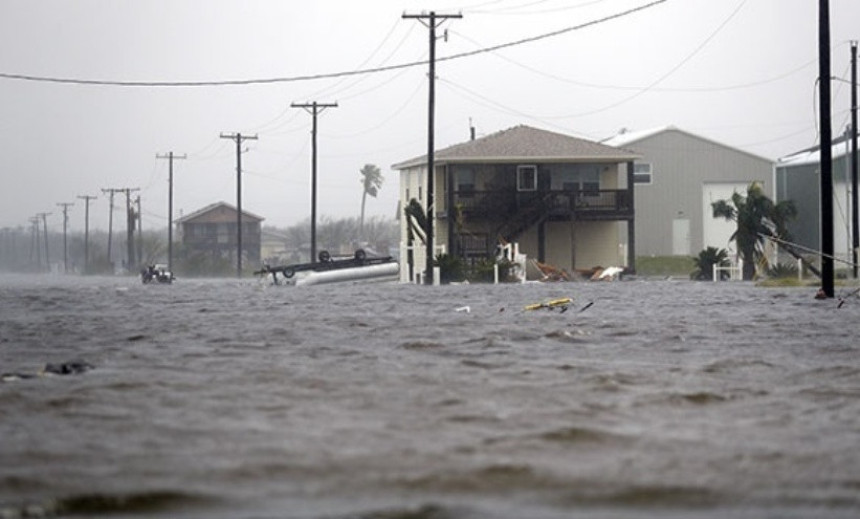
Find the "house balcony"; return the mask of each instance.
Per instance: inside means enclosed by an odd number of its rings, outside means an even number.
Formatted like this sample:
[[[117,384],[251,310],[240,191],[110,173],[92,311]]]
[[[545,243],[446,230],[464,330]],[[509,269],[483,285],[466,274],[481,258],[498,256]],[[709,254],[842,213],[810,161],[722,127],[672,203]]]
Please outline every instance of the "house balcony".
[[[498,189],[496,190],[460,190],[453,193],[453,206],[466,217],[491,220],[502,220],[529,212],[540,215],[540,219],[555,221],[579,220],[583,221],[632,220],[634,216],[632,193],[625,189],[619,190],[551,190],[519,191],[511,189]]]

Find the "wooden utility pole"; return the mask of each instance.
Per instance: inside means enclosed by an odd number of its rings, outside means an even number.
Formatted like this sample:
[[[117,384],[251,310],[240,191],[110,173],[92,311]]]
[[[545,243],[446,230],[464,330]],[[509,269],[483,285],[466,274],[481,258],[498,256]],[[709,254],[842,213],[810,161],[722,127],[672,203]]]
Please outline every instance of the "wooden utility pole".
[[[127,262],[126,269],[128,273],[132,273],[132,266],[135,261],[135,248],[134,243],[135,221],[135,212],[132,204],[131,195],[132,192],[141,190],[138,188],[125,188],[121,190],[125,192],[126,198],[127,229]]]
[[[142,266],[143,261],[142,257],[143,253],[142,214],[141,200],[141,196],[139,194],[136,199],[137,211],[137,255],[137,259],[138,269]]]
[[[156,159],[167,159],[169,167],[169,175],[168,182],[169,186],[168,193],[168,271],[172,273],[173,271],[173,264],[172,260],[173,256],[173,164],[174,160],[181,160],[186,159],[186,155],[174,155],[173,150],[164,155],[156,155]]]
[[[37,217],[41,218],[43,224],[44,236],[45,259],[48,272],[52,271],[51,270],[49,258],[48,238],[47,225],[47,216],[53,214],[44,212],[39,214],[38,212]]]
[[[236,171],[237,175],[237,278],[241,278],[242,274],[242,215],[241,192],[241,173],[242,169],[241,162],[241,145],[244,140],[258,140],[257,135],[249,136],[244,136],[240,133],[230,134],[223,133],[219,136],[223,139],[230,139],[236,141],[236,147],[237,167]]]
[[[64,273],[68,275],[68,258],[67,235],[68,213],[68,207],[73,206],[73,203],[57,203],[57,207],[58,206],[63,208],[63,244],[64,252],[63,256],[64,260]]]
[[[833,258],[834,254],[833,209],[832,146],[831,109],[831,76],[830,59],[829,0],[819,0],[819,66],[820,140],[820,177],[821,232],[822,290],[827,298],[834,298],[834,271]]]
[[[114,207],[114,193],[121,192],[126,194],[127,237],[127,252],[128,260],[127,268],[130,273],[132,263],[134,256],[134,244],[133,240],[134,224],[133,210],[131,206],[131,192],[137,191],[141,188],[103,188],[101,192],[110,194],[109,232],[108,235],[108,248],[107,255],[109,263],[113,269],[113,264],[111,255],[113,211]]]
[[[109,194],[109,229],[108,234],[107,257],[108,263],[111,269],[111,274],[115,273],[112,258],[112,228],[114,205],[114,197],[115,193],[122,190],[111,188],[102,188],[103,193]]]
[[[40,218],[38,215],[28,219],[32,225],[31,230],[30,261],[35,261],[41,268],[41,246],[39,226],[40,222]]]
[[[317,190],[317,115],[327,108],[333,108],[338,106],[337,103],[320,103],[315,102],[302,104],[292,103],[290,107],[297,108],[302,108],[312,115],[312,162],[311,195],[311,256],[310,261],[317,261],[316,242]]]
[[[89,214],[89,205],[90,201],[96,199],[96,196],[80,195],[77,198],[85,200],[85,224],[84,261],[83,273],[85,274],[89,273],[89,254],[88,250],[89,236],[88,230]]]
[[[426,240],[426,263],[425,280],[426,284],[433,284],[433,271],[434,239],[433,228],[435,220],[434,187],[435,166],[434,159],[435,149],[434,138],[435,88],[435,62],[436,28],[449,18],[462,18],[462,14],[450,15],[441,15],[432,11],[427,14],[402,14],[403,18],[417,19],[429,28],[429,44],[430,48],[429,61],[428,129],[427,164],[427,219],[425,232]]]

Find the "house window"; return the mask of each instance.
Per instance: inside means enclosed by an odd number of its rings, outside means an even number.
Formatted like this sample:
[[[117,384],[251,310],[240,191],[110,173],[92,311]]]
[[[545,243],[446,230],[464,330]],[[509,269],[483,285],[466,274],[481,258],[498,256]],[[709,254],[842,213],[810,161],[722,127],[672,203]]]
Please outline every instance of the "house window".
[[[596,167],[590,168],[580,171],[580,175],[581,189],[586,196],[599,196],[600,184],[600,175],[599,168]]]
[[[518,191],[535,191],[537,188],[537,166],[531,165],[526,166],[517,166],[517,185]]]
[[[635,184],[652,184],[652,168],[650,163],[634,163],[634,172],[633,179]]]
[[[462,197],[471,197],[474,195],[475,187],[475,179],[476,175],[474,169],[470,168],[457,168],[456,175],[457,193]]]

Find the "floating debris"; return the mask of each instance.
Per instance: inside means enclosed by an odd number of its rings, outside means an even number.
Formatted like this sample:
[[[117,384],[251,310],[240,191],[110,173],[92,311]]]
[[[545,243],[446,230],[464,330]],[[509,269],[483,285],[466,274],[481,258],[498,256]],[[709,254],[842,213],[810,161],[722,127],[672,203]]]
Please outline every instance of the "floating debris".
[[[544,302],[531,304],[525,306],[524,309],[528,311],[542,309],[546,309],[553,310],[558,308],[563,312],[567,310],[569,306],[573,303],[573,299],[569,297],[565,297]]]

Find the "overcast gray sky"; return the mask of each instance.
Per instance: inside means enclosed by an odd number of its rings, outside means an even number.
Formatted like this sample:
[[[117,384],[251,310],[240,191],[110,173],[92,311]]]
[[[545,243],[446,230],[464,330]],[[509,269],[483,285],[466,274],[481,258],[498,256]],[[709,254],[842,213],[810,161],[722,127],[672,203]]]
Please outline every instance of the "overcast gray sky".
[[[386,180],[377,199],[368,199],[367,215],[395,216],[398,180],[390,165],[426,152],[427,66],[423,65],[344,77],[300,78],[410,63],[428,59],[428,30],[417,21],[400,17],[405,12],[462,13],[463,17],[442,24],[449,36],[437,44],[438,59],[573,28],[557,35],[437,63],[436,148],[468,140],[470,119],[481,136],[521,124],[601,140],[624,128],[640,130],[669,124],[773,160],[817,143],[817,0],[667,0],[632,14],[577,29],[581,25],[649,4],[654,0],[481,0],[425,2],[410,0],[314,0],[3,0],[0,5],[0,74],[118,82],[210,82],[263,79],[284,81],[236,86],[123,86],[74,84],[0,78],[0,227],[24,226],[35,213],[50,212],[49,227],[62,229],[60,202],[75,202],[70,211],[70,229],[83,229],[83,195],[98,195],[91,207],[91,226],[106,229],[109,209],[101,188],[141,188],[145,229],[167,225],[167,161],[155,157],[172,150],[189,158],[175,163],[174,217],[220,200],[236,203],[235,144],[218,136],[221,132],[257,135],[243,155],[243,207],[277,226],[294,224],[310,215],[311,115],[289,104],[313,101],[339,104],[318,117],[319,217],[359,216],[361,193],[359,169],[366,163],[379,165]],[[831,0],[832,74],[849,80],[850,40],[860,38],[860,1]],[[840,134],[849,120],[850,89],[844,81],[833,81],[833,133]]]

